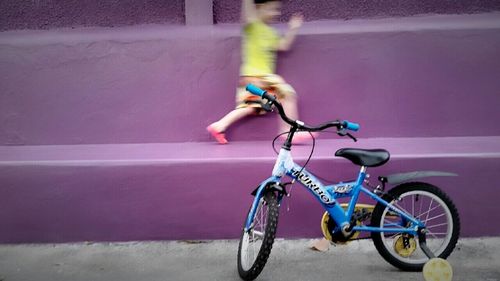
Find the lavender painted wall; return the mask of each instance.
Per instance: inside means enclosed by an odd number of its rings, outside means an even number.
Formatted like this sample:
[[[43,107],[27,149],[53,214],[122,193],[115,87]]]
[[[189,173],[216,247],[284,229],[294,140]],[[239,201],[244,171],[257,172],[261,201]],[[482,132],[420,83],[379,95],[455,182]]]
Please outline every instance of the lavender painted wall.
[[[283,15],[281,20],[287,20],[293,13],[300,12],[304,14],[307,20],[338,19],[366,18],[375,17],[401,17],[422,14],[465,14],[495,11],[500,11],[500,1],[492,0],[463,0],[459,1],[451,0],[438,1],[432,0],[382,0],[376,1],[354,0],[347,1],[341,0],[316,0],[304,1],[282,0],[283,6]],[[214,22],[219,23],[238,22],[239,20],[241,1],[229,0],[214,0]]]
[[[36,0],[30,1],[2,0],[0,3],[0,31],[19,29],[48,29],[62,27],[97,26],[111,27],[118,26],[151,23],[163,23],[184,24],[184,0],[87,0],[83,1],[77,0]]]
[[[188,28],[142,27],[96,31],[9,33],[0,38],[0,141],[1,145],[108,143],[130,143],[208,141],[204,127],[232,109],[239,65],[239,30],[237,26],[217,26],[208,28]],[[336,32],[335,22],[307,24],[292,51],[280,56],[279,71],[299,92],[302,119],[314,123],[336,118],[355,120],[364,125],[363,137],[500,135],[500,127],[496,124],[500,117],[499,105],[500,37],[496,28],[425,30],[392,30],[381,32],[356,32],[356,22],[351,32]],[[274,136],[277,125],[273,115],[235,125],[228,133],[231,140],[266,140]]]
[[[239,61],[239,31],[237,26],[195,27],[138,26],[133,28],[60,30],[44,32],[7,32],[0,34],[0,145],[111,143],[89,151],[79,146],[2,147],[0,158],[1,205],[0,224],[6,231],[0,232],[0,243],[173,239],[236,238],[256,180],[266,177],[273,162],[270,150],[266,157],[238,157],[239,153],[263,152],[262,143],[235,142],[229,146],[191,142],[208,140],[203,127],[232,108]],[[298,89],[303,119],[314,123],[337,117],[347,118],[362,123],[361,137],[499,135],[499,60],[500,40],[497,27],[478,26],[461,28],[445,23],[443,28],[400,28],[401,22],[391,22],[386,30],[369,31],[349,22],[347,29],[339,31],[334,20],[320,23],[309,23],[302,32],[293,51],[282,56],[278,70]],[[480,218],[486,213],[494,213],[497,190],[490,183],[498,172],[498,140],[492,137],[493,146],[471,144],[476,137],[455,143],[449,139],[432,138],[436,150],[426,155],[424,141],[417,139],[410,145],[401,144],[400,139],[381,140],[376,144],[396,151],[389,165],[371,170],[374,175],[413,170],[445,170],[459,173],[461,177],[431,180],[445,189],[463,212],[463,236],[500,235],[500,227]],[[320,234],[318,224],[321,211],[303,189],[295,191],[291,213],[282,213],[279,235],[289,237],[316,237]],[[232,140],[269,140],[276,128],[274,116],[267,116],[236,125],[228,133]],[[351,178],[356,169],[344,160],[331,160],[336,146],[330,145],[310,167],[321,175],[334,175],[339,178]],[[119,143],[145,143],[150,142],[186,142],[164,146],[126,145],[116,152]],[[54,162],[33,158],[32,150],[39,150]],[[453,153],[442,153],[441,147],[452,148]],[[204,216],[218,218],[208,222]],[[482,208],[466,209],[472,205]]]

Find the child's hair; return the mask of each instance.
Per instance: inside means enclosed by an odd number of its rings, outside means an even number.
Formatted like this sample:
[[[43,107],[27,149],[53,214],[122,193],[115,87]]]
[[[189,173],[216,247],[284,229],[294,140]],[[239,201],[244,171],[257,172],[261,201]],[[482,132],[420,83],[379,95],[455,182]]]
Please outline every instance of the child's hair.
[[[254,0],[254,3],[257,4],[262,4],[270,2],[279,1],[281,0]]]

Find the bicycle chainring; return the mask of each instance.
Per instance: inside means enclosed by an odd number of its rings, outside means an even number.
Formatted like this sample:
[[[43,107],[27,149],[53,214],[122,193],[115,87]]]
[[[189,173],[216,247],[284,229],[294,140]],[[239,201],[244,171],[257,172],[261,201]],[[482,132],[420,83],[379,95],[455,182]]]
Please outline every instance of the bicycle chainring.
[[[323,235],[326,239],[334,243],[343,244],[349,242],[358,238],[360,233],[359,231],[352,231],[349,235],[345,236],[341,230],[337,229],[337,225],[333,219],[329,216],[328,212],[325,212],[322,217],[321,223],[321,227]],[[373,211],[374,206],[365,204],[356,204],[355,209],[355,213],[357,214],[361,212],[367,212],[371,214]],[[347,209],[348,205],[342,202],[341,207],[345,210]],[[356,225],[362,225],[362,221],[360,220],[356,220]],[[364,220],[368,217],[364,216],[362,220]]]
[[[327,212],[326,211],[323,215],[321,223],[321,228],[325,239],[337,244],[344,244],[350,241],[355,239],[359,236],[359,232],[354,232],[356,231],[351,232],[348,236],[344,236],[344,234],[338,229],[336,229],[337,225]]]

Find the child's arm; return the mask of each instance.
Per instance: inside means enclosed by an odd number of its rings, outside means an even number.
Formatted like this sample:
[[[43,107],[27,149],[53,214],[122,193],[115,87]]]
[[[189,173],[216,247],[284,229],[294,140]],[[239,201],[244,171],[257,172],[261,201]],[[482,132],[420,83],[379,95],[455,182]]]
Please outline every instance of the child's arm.
[[[303,21],[303,16],[301,15],[295,14],[297,15],[293,15],[288,24],[289,28],[285,34],[280,40],[279,42],[278,49],[280,51],[288,51],[293,43],[295,39],[297,32],[298,28],[302,25]]]
[[[256,21],[257,17],[257,13],[256,8],[254,2],[254,0],[244,0],[242,1],[241,18],[241,22],[244,24],[252,23],[252,22]]]

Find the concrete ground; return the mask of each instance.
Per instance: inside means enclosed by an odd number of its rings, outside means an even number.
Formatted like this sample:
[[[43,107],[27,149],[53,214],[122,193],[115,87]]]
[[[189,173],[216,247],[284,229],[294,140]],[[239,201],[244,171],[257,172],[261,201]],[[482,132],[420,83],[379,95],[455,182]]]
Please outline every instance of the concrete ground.
[[[60,280],[84,281],[95,280],[117,281],[179,280],[239,280],[236,267],[237,241],[233,240],[226,241],[186,241],[107,243],[46,244],[38,245],[0,245],[0,281]],[[269,261],[257,280],[354,280],[358,281],[371,280],[424,280],[421,273],[399,271],[387,263],[379,256],[370,240],[355,241],[345,246],[333,246],[326,252],[319,252],[308,249],[312,241],[307,239],[295,240],[280,240],[276,241]],[[500,237],[486,238],[462,239],[448,260],[453,265],[454,275],[453,280],[500,281]]]

